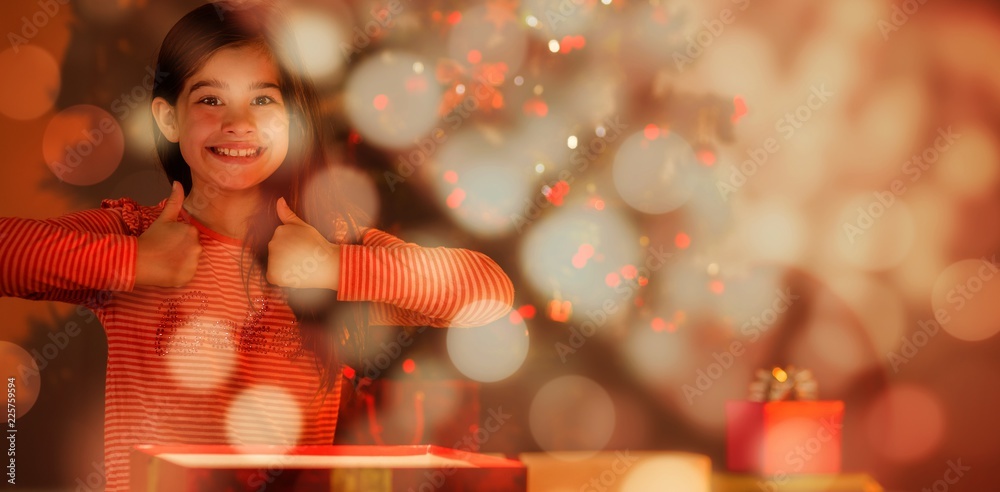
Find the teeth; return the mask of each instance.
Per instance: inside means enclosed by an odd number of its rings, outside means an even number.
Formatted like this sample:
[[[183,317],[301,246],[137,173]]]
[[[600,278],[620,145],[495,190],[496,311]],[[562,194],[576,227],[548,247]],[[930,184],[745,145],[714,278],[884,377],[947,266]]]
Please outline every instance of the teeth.
[[[242,157],[253,156],[257,155],[259,148],[249,149],[240,149],[218,148],[212,149],[218,154],[226,156],[235,156]]]

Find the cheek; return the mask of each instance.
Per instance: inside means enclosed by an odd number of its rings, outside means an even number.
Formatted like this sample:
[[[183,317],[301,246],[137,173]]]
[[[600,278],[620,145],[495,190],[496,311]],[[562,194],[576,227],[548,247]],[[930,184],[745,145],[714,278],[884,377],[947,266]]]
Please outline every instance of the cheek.
[[[289,131],[289,120],[287,115],[282,112],[268,112],[259,116],[257,123],[258,129],[261,133],[264,141],[268,143],[271,147],[276,148],[280,146],[287,147]]]
[[[197,146],[201,146],[219,125],[218,117],[214,115],[202,112],[195,111],[188,114],[181,128],[182,139],[186,139],[190,145]]]

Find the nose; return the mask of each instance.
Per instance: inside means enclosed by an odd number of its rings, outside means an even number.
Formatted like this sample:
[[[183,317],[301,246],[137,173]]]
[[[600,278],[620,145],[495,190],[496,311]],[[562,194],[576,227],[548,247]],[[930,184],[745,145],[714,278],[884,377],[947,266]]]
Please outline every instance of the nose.
[[[243,107],[236,107],[230,106],[230,109],[226,113],[223,123],[222,130],[226,133],[241,136],[254,133],[256,129],[256,123],[253,115],[249,108]]]

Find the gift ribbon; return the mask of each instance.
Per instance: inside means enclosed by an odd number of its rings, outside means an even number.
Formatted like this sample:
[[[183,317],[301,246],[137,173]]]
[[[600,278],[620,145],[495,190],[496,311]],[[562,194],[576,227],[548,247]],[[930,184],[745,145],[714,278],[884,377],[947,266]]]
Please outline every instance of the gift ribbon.
[[[762,369],[756,370],[756,380],[749,385],[750,401],[812,401],[818,399],[818,386],[810,370],[796,368],[792,365],[785,368],[776,367],[769,371]]]

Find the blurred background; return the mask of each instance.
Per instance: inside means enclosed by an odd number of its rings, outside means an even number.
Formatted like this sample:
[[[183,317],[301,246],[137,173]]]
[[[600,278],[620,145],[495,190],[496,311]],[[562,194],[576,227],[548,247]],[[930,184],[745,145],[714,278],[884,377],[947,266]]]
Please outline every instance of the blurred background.
[[[322,94],[332,156],[360,171],[342,171],[355,200],[374,217],[373,225],[423,246],[465,247],[484,252],[500,264],[516,284],[515,311],[489,326],[469,331],[374,327],[370,355],[355,370],[376,382],[344,404],[337,442],[432,443],[450,446],[476,435],[474,451],[503,453],[606,449],[690,451],[709,455],[716,470],[725,468],[725,401],[746,399],[756,370],[789,365],[812,370],[821,400],[844,400],[843,470],[869,473],[890,490],[930,490],[958,460],[970,469],[946,490],[989,491],[1000,485],[1000,395],[998,246],[1000,239],[1000,5],[990,1],[504,0],[482,2],[382,0],[291,3],[287,35],[300,45],[309,72]],[[6,152],[0,184],[0,216],[46,218],[99,206],[101,199],[129,196],[148,206],[165,198],[170,188],[155,159],[148,106],[155,49],[174,22],[201,2],[127,0],[6,1],[0,9],[0,140]],[[91,490],[101,462],[106,338],[90,312],[65,304],[2,298],[4,364],[31,356],[40,374],[19,396],[18,484],[24,487]],[[507,414],[496,432],[478,426]],[[403,331],[414,343],[393,343]]]

